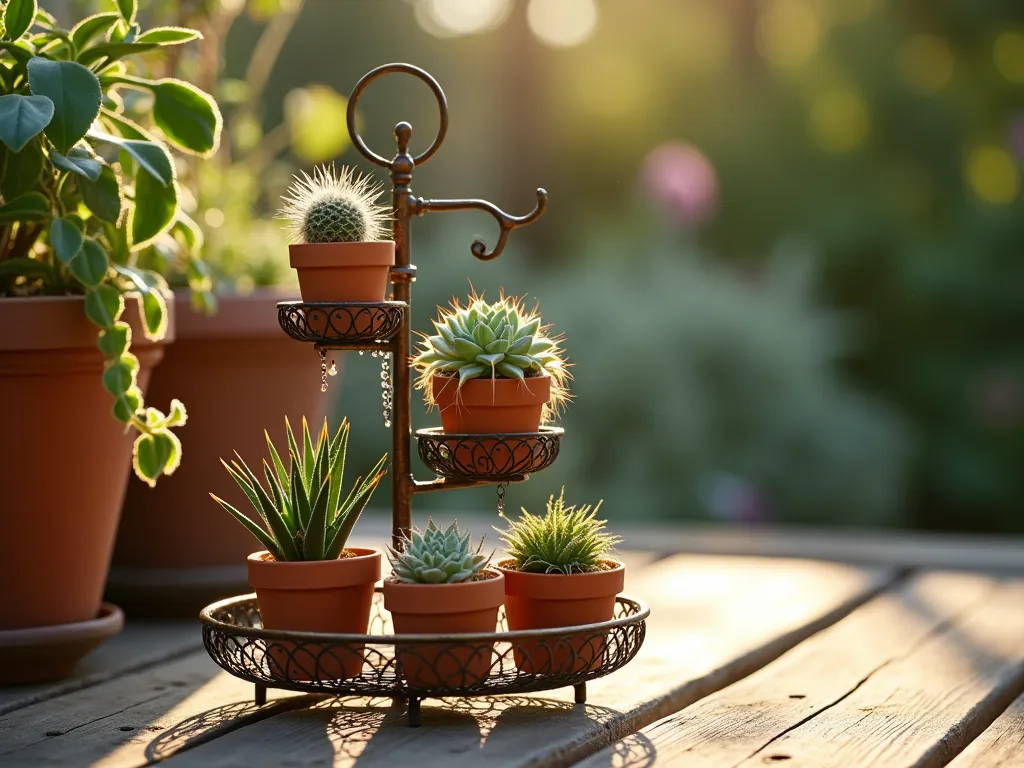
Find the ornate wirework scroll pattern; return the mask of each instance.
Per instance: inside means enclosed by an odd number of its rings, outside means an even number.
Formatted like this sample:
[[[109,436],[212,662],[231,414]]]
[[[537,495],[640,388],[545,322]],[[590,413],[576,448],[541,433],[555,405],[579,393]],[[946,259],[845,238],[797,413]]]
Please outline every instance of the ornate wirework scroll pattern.
[[[537,433],[507,434],[445,434],[441,428],[422,429],[416,432],[419,454],[425,465],[441,477],[486,480],[501,480],[537,472],[549,467],[558,456],[561,438],[565,431],[560,428],[544,427]]]
[[[347,343],[386,342],[393,338],[399,331],[405,306],[403,302],[330,304],[324,303],[283,302],[278,304],[279,324],[291,338],[301,341],[312,342],[322,347],[341,346]]]

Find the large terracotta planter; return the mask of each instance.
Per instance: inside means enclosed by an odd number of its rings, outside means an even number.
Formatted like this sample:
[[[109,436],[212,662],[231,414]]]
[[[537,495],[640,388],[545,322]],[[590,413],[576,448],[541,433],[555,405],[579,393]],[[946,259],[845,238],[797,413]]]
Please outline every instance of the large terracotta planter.
[[[130,468],[134,435],[112,417],[112,400],[100,381],[105,359],[96,347],[98,329],[86,319],[82,297],[0,298],[0,401],[4,411],[3,459],[0,463],[0,485],[3,489],[0,521],[8,545],[0,562],[0,631],[87,622],[97,618]],[[132,326],[132,351],[139,359],[138,385],[146,392],[152,370],[163,355],[163,344],[146,341],[139,321],[137,300],[129,298],[123,319]],[[174,322],[170,311],[167,340],[173,339]],[[147,401],[162,409],[169,404],[148,397]]]
[[[609,561],[613,567],[603,571],[572,575],[521,572],[511,567],[512,562],[505,560],[497,566],[505,576],[505,612],[509,630],[523,630],[575,626],[604,622],[613,619],[616,595],[623,590],[625,568],[621,562]],[[535,674],[551,673],[560,674],[584,672],[598,667],[603,660],[607,644],[606,636],[600,632],[583,632],[541,642],[519,642],[514,655],[520,671]]]
[[[395,261],[395,245],[393,241],[370,241],[350,243],[314,243],[294,244],[289,246],[290,264],[297,271],[302,301],[339,303],[352,302],[382,302],[387,292],[389,272]]]
[[[243,511],[251,506],[218,460],[233,458],[235,449],[255,470],[267,453],[264,428],[276,439],[283,433],[285,416],[298,428],[304,415],[318,429],[330,402],[320,391],[316,356],[307,346],[293,341],[278,326],[276,303],[289,297],[277,291],[261,290],[246,296],[221,296],[218,314],[209,316],[190,309],[187,293],[178,295],[178,341],[166,351],[163,363],[151,382],[151,396],[158,404],[177,396],[188,408],[189,422],[177,432],[183,443],[183,458],[179,469],[152,489],[133,478],[129,485],[107,595],[133,615],[193,615],[208,603],[246,590],[245,558],[253,550],[253,536],[209,499],[211,491]]]
[[[543,408],[551,398],[551,378],[546,375],[519,380],[500,378],[479,378],[466,381],[460,389],[457,377],[434,375],[431,381],[431,394],[440,411],[443,429],[447,433],[485,434],[490,433],[526,433],[539,431]]]
[[[504,577],[498,570],[485,569],[486,578],[455,584],[406,584],[390,578],[384,581],[383,590],[385,607],[391,614],[396,634],[475,634],[496,632],[497,612],[504,599]],[[402,672],[409,686],[420,689],[441,688],[455,688],[474,685],[486,678],[491,667],[493,643],[484,641],[467,641],[463,644],[454,639],[441,645],[397,645],[397,653]]]
[[[351,556],[329,561],[277,562],[265,550],[248,556],[249,581],[256,592],[263,627],[272,630],[357,634],[367,634],[375,584],[381,573],[381,553],[374,549],[350,548],[343,553]],[[351,650],[336,649],[321,655],[322,647],[304,642],[299,648],[291,642],[271,641],[267,643],[272,673],[284,680],[325,680],[349,678],[359,674],[363,665],[362,646],[351,646]]]

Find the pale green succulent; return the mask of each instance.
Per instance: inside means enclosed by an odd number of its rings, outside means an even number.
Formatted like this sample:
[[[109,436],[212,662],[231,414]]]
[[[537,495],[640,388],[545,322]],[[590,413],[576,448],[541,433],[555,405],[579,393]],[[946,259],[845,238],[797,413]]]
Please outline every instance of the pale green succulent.
[[[584,573],[602,570],[615,545],[622,540],[616,536],[603,531],[607,521],[595,519],[601,503],[592,509],[590,505],[579,507],[564,505],[564,488],[557,499],[552,495],[546,504],[546,513],[543,517],[534,515],[523,509],[519,520],[509,521],[507,530],[498,530],[516,570],[539,573],[561,572],[565,574]]]
[[[388,556],[392,566],[394,578],[403,583],[436,584],[445,583],[460,583],[471,579],[482,571],[488,564],[491,556],[482,554],[483,537],[474,552],[470,545],[470,533],[460,534],[456,521],[442,532],[430,519],[425,530],[413,529],[410,536],[403,538],[400,552],[388,546]]]
[[[279,216],[289,221],[292,240],[296,243],[330,243],[375,241],[382,238],[384,222],[390,218],[390,208],[375,202],[383,189],[369,177],[356,175],[352,168],[347,167],[338,172],[331,166],[315,167],[312,177],[304,172],[289,189]]]
[[[423,337],[422,348],[412,362],[422,373],[418,385],[429,392],[429,380],[436,374],[458,377],[460,386],[466,381],[477,377],[519,379],[547,375],[552,378],[552,402],[557,405],[566,398],[565,382],[568,376],[559,339],[546,336],[539,315],[526,310],[521,300],[503,296],[500,300],[492,303],[474,295],[464,307],[455,299],[449,309],[440,309],[438,320],[432,321],[437,334]]]

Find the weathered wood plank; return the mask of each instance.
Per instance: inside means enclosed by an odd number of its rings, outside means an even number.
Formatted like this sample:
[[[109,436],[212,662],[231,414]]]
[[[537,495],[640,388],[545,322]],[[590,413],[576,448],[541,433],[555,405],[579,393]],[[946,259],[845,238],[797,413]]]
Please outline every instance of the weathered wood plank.
[[[85,657],[70,677],[63,680],[31,686],[19,686],[0,689],[0,715],[58,696],[105,682],[127,673],[147,668],[182,656],[202,648],[200,622],[196,621],[131,623],[118,635],[112,638]]]
[[[1024,768],[1024,694],[1015,700],[989,727],[949,764],[949,768]]]
[[[921,768],[944,765],[987,727],[1024,689],[1024,579],[1002,583],[997,590],[946,629],[930,638],[912,653],[880,669],[844,699],[771,743],[744,764],[761,766],[765,760],[780,761],[784,755],[787,765],[823,767],[856,765],[893,766]]]
[[[284,750],[294,765],[372,766],[405,763],[414,755],[417,764],[529,766],[568,765],[608,743],[735,681],[774,659],[811,634],[833,622],[893,581],[892,571],[868,571],[840,565],[815,562],[684,556],[658,562],[634,579],[629,589],[649,601],[652,611],[647,642],[632,664],[615,675],[589,684],[589,705],[572,706],[572,691],[564,689],[532,697],[508,697],[423,703],[423,728],[406,729],[401,709],[366,700],[330,701],[311,709],[278,715],[171,757],[169,766],[279,765]]]
[[[981,602],[997,588],[997,579],[969,574],[933,573],[918,576],[886,592],[749,677],[684,710],[654,724],[584,761],[583,766],[627,765],[653,750],[667,765],[677,761],[690,767],[736,765],[782,734],[838,702],[881,668],[907,655],[964,610]]]
[[[253,687],[221,671],[202,650],[157,667],[124,675],[99,685],[25,707],[0,718],[0,764],[8,768],[37,765],[101,768],[145,765],[174,752],[237,727],[290,708],[311,704],[323,697],[308,697],[280,692],[268,706],[259,709],[252,702]]]

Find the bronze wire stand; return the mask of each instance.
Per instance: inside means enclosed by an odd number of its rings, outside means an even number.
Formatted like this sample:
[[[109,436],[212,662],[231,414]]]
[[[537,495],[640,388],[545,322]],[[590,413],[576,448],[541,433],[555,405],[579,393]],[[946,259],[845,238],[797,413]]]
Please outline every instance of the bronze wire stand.
[[[538,188],[536,208],[524,217],[511,216],[489,202],[477,199],[432,200],[414,196],[411,187],[413,170],[433,157],[445,137],[449,118],[446,98],[435,78],[411,64],[393,63],[370,70],[355,85],[347,105],[347,127],[354,146],[369,162],[388,169],[392,183],[394,264],[390,272],[394,299],[380,304],[324,304],[285,302],[278,304],[280,327],[294,339],[312,343],[319,353],[326,387],[326,350],[363,351],[393,355],[393,395],[385,401],[385,423],[392,428],[393,539],[395,546],[410,529],[412,498],[419,493],[527,480],[529,473],[548,467],[556,459],[563,430],[549,426],[534,434],[484,435],[451,435],[434,428],[417,431],[420,457],[438,476],[432,481],[416,481],[411,470],[411,334],[409,311],[416,268],[411,262],[411,219],[426,213],[476,209],[491,214],[499,225],[499,237],[491,250],[479,238],[471,244],[471,253],[486,262],[500,255],[512,230],[536,221],[547,207],[547,192]],[[375,596],[369,636],[265,630],[261,625],[253,594],[220,601],[201,611],[205,646],[216,662],[228,672],[254,683],[256,704],[265,704],[268,687],[329,694],[384,695],[407,701],[409,726],[420,725],[420,700],[428,697],[518,693],[574,686],[576,703],[586,701],[586,681],[614,672],[633,658],[644,640],[649,609],[642,601],[621,594],[616,600],[615,619],[600,624],[475,635],[392,635],[379,590]],[[408,152],[413,127],[403,120],[394,127],[398,153],[390,161],[370,150],[356,129],[356,104],[368,84],[393,72],[411,75],[426,83],[436,98],[440,116],[439,132],[429,147],[417,157]],[[400,656],[406,665],[420,663],[418,688],[404,678]],[[471,671],[472,659],[491,659],[484,677]],[[355,658],[359,674],[329,674]],[[387,420],[387,405],[393,409],[391,424]],[[504,611],[498,624],[505,629]]]

